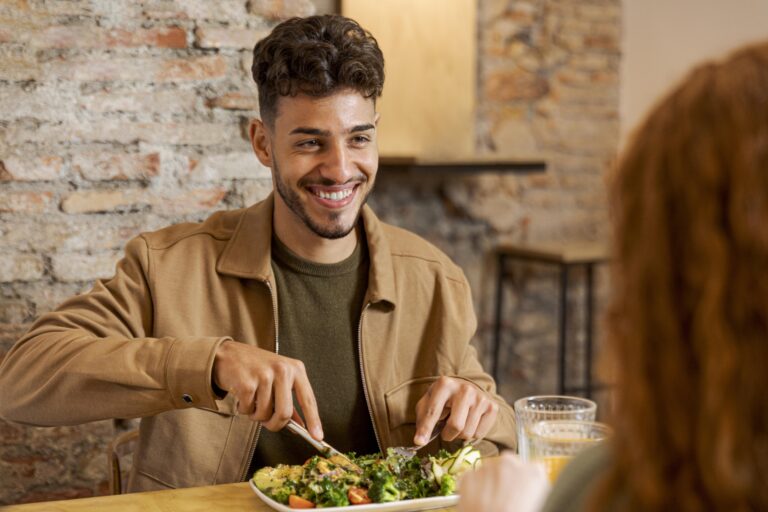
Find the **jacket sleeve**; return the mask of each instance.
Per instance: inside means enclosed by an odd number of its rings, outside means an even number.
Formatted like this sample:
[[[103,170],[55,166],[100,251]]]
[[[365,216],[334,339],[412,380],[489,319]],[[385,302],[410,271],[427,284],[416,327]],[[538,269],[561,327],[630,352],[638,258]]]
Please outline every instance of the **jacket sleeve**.
[[[458,311],[452,313],[455,318],[465,319],[461,322],[461,329],[465,329],[462,338],[464,342],[463,354],[457,367],[456,376],[468,380],[490,395],[499,407],[496,423],[487,436],[488,440],[503,448],[510,449],[516,449],[516,441],[515,422],[513,409],[501,396],[496,393],[496,384],[491,376],[483,370],[482,366],[477,356],[477,352],[471,341],[476,331],[477,322],[472,303],[471,291],[468,283],[465,278],[463,291],[457,301]]]
[[[67,300],[55,311],[42,315],[27,333],[12,347],[0,366],[0,418],[17,423],[42,426],[69,425],[104,419],[144,417],[175,408],[198,407],[217,408],[211,384],[211,373],[216,347],[227,338],[205,337],[194,339],[152,338],[153,307],[151,288],[147,277],[149,265],[147,241],[141,236],[128,242],[125,257],[118,263],[115,276],[107,281],[97,281],[91,291]]]

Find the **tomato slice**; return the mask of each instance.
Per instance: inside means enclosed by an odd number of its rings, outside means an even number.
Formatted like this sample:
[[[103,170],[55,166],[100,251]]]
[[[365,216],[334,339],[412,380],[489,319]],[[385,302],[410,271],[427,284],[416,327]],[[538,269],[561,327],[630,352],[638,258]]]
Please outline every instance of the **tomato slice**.
[[[306,509],[315,508],[315,504],[312,502],[301,497],[297,495],[290,495],[288,502],[290,508],[301,509]]]
[[[352,505],[367,504],[371,503],[372,501],[367,494],[367,489],[359,487],[350,487],[348,491],[348,499]]]

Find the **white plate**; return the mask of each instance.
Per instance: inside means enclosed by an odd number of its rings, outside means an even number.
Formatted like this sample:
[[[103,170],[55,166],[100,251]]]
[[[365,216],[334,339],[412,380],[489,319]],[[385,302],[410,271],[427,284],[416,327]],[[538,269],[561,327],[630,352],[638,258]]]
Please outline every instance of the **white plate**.
[[[415,511],[426,510],[449,507],[457,504],[459,499],[458,495],[450,495],[397,501],[384,503],[374,503],[362,505],[353,505],[341,507],[332,507],[319,509],[325,511],[349,512],[374,511]],[[272,499],[260,491],[250,479],[249,484],[251,488],[261,500],[274,510],[285,512],[294,512],[295,510]]]

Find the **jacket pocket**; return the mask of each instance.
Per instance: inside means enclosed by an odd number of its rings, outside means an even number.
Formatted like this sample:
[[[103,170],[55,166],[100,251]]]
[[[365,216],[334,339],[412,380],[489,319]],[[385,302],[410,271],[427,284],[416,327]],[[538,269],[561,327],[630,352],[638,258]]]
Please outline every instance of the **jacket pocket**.
[[[217,414],[225,416],[233,416],[237,415],[237,407],[235,395],[232,393],[228,393],[224,398],[220,400],[216,400],[217,409],[210,408],[204,407],[200,407],[200,409],[216,413]]]
[[[391,430],[397,429],[405,425],[415,426],[416,420],[416,404],[426,393],[429,388],[439,377],[430,376],[408,380],[398,385],[385,393],[385,400],[388,418],[388,424]]]

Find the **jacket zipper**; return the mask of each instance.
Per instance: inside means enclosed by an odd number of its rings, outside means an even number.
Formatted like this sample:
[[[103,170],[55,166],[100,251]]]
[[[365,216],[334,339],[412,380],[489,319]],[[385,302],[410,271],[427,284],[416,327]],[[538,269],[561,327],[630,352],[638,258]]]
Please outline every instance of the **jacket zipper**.
[[[260,422],[256,429],[255,435],[252,434],[253,438],[249,445],[248,453],[250,454],[247,460],[241,476],[240,481],[246,481],[247,477],[247,473],[254,455],[256,446],[261,432],[262,426]],[[272,288],[269,280],[262,281],[265,283],[269,291],[273,309],[273,316],[275,324],[275,354],[279,353],[278,318],[277,306]]]
[[[358,329],[358,346],[359,362],[361,374],[361,378],[365,399],[372,425],[376,441],[380,452],[383,453],[382,446],[376,427],[375,419],[373,415],[368,392],[364,367],[363,362],[362,339],[362,327],[363,317],[366,310],[372,303],[367,302],[361,311]]]

